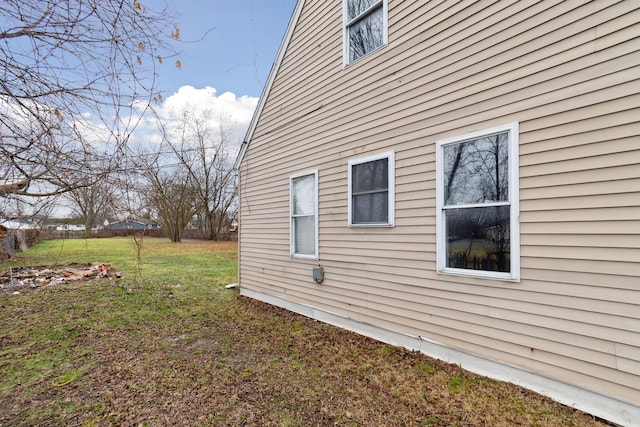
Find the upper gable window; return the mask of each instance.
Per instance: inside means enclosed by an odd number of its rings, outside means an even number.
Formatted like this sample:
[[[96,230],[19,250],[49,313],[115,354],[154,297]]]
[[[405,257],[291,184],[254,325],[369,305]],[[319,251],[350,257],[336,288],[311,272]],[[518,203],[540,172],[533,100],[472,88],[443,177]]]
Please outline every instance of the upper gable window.
[[[390,227],[394,225],[394,152],[389,152],[378,155],[349,161],[348,170],[349,189],[348,196],[349,226]]]
[[[510,280],[519,280],[518,139],[518,124],[514,124],[443,141],[438,141],[436,162],[437,176],[437,251],[438,271],[442,273]]]
[[[343,0],[344,42],[344,54],[345,64],[349,64],[363,56],[379,48],[387,43],[387,8],[388,0]]]

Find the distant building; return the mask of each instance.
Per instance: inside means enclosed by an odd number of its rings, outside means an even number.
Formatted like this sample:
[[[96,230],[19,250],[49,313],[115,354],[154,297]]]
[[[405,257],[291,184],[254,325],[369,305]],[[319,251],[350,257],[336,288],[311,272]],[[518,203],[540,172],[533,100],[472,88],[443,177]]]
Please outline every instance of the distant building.
[[[6,229],[13,230],[25,230],[40,229],[40,225],[36,222],[31,220],[4,220],[0,219],[0,225],[4,226]]]
[[[136,230],[155,229],[159,229],[160,225],[156,223],[146,223],[138,221],[118,221],[120,222],[108,223],[108,225],[105,221],[105,228],[113,230]]]
[[[86,227],[84,224],[58,224],[54,227],[56,231],[85,231]]]
[[[108,224],[107,228],[114,230],[124,230],[128,229],[139,230],[144,230],[145,228],[145,224],[140,222],[134,221],[119,221],[121,222],[116,222]]]

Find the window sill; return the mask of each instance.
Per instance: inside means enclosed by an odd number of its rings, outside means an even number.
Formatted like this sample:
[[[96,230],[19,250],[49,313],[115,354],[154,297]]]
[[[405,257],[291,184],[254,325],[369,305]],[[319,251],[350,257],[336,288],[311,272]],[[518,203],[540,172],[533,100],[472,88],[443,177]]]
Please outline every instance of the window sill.
[[[365,223],[361,224],[359,223],[357,224],[348,224],[349,229],[350,228],[394,228],[395,226],[394,224],[386,223],[383,224],[379,223]]]
[[[519,283],[520,279],[519,275],[514,275],[511,273],[501,273],[495,272],[470,270],[451,268],[445,268],[436,272],[439,274],[448,276],[461,277],[466,277],[501,281]]]
[[[319,260],[319,256],[315,255],[294,254],[291,254],[291,258],[293,259],[310,260]]]

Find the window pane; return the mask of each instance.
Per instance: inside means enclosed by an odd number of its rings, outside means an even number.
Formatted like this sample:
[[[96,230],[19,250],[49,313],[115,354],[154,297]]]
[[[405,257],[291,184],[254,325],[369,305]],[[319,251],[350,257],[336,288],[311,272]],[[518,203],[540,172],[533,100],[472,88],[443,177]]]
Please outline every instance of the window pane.
[[[388,223],[388,192],[380,192],[358,195],[354,195],[352,198],[352,223]]]
[[[384,158],[379,160],[353,165],[352,168],[352,193],[360,193],[370,191],[379,191],[388,189],[388,158]]]
[[[295,178],[293,180],[293,215],[315,215],[315,175],[307,175],[306,176]]]
[[[294,224],[294,252],[297,254],[315,255],[315,216],[306,216],[304,217],[299,217],[293,218]]]
[[[380,0],[348,0],[347,5],[347,10],[348,20],[351,21],[362,13],[370,7],[375,3]]]
[[[348,28],[349,46],[349,62],[353,61],[383,45],[384,40],[383,21],[383,7],[381,6],[376,10],[360,20]]]
[[[509,199],[508,189],[509,185],[508,180],[509,169],[508,160],[508,132],[454,144],[443,146],[444,174],[444,205],[471,204],[505,201]]]
[[[510,272],[510,206],[498,206],[496,207],[488,207],[453,209],[445,209],[446,231],[446,267],[501,272]]]

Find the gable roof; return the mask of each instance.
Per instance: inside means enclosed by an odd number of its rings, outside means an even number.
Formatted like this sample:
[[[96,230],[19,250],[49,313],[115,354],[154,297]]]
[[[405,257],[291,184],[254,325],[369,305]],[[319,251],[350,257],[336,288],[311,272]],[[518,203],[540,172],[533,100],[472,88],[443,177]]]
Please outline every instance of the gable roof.
[[[273,63],[266,83],[264,87],[257,106],[252,118],[236,159],[233,170],[237,171],[243,159],[248,147],[250,141],[256,128],[258,120],[261,114],[278,71],[298,20],[305,0],[298,0],[289,22],[287,29],[284,35],[275,59]]]

